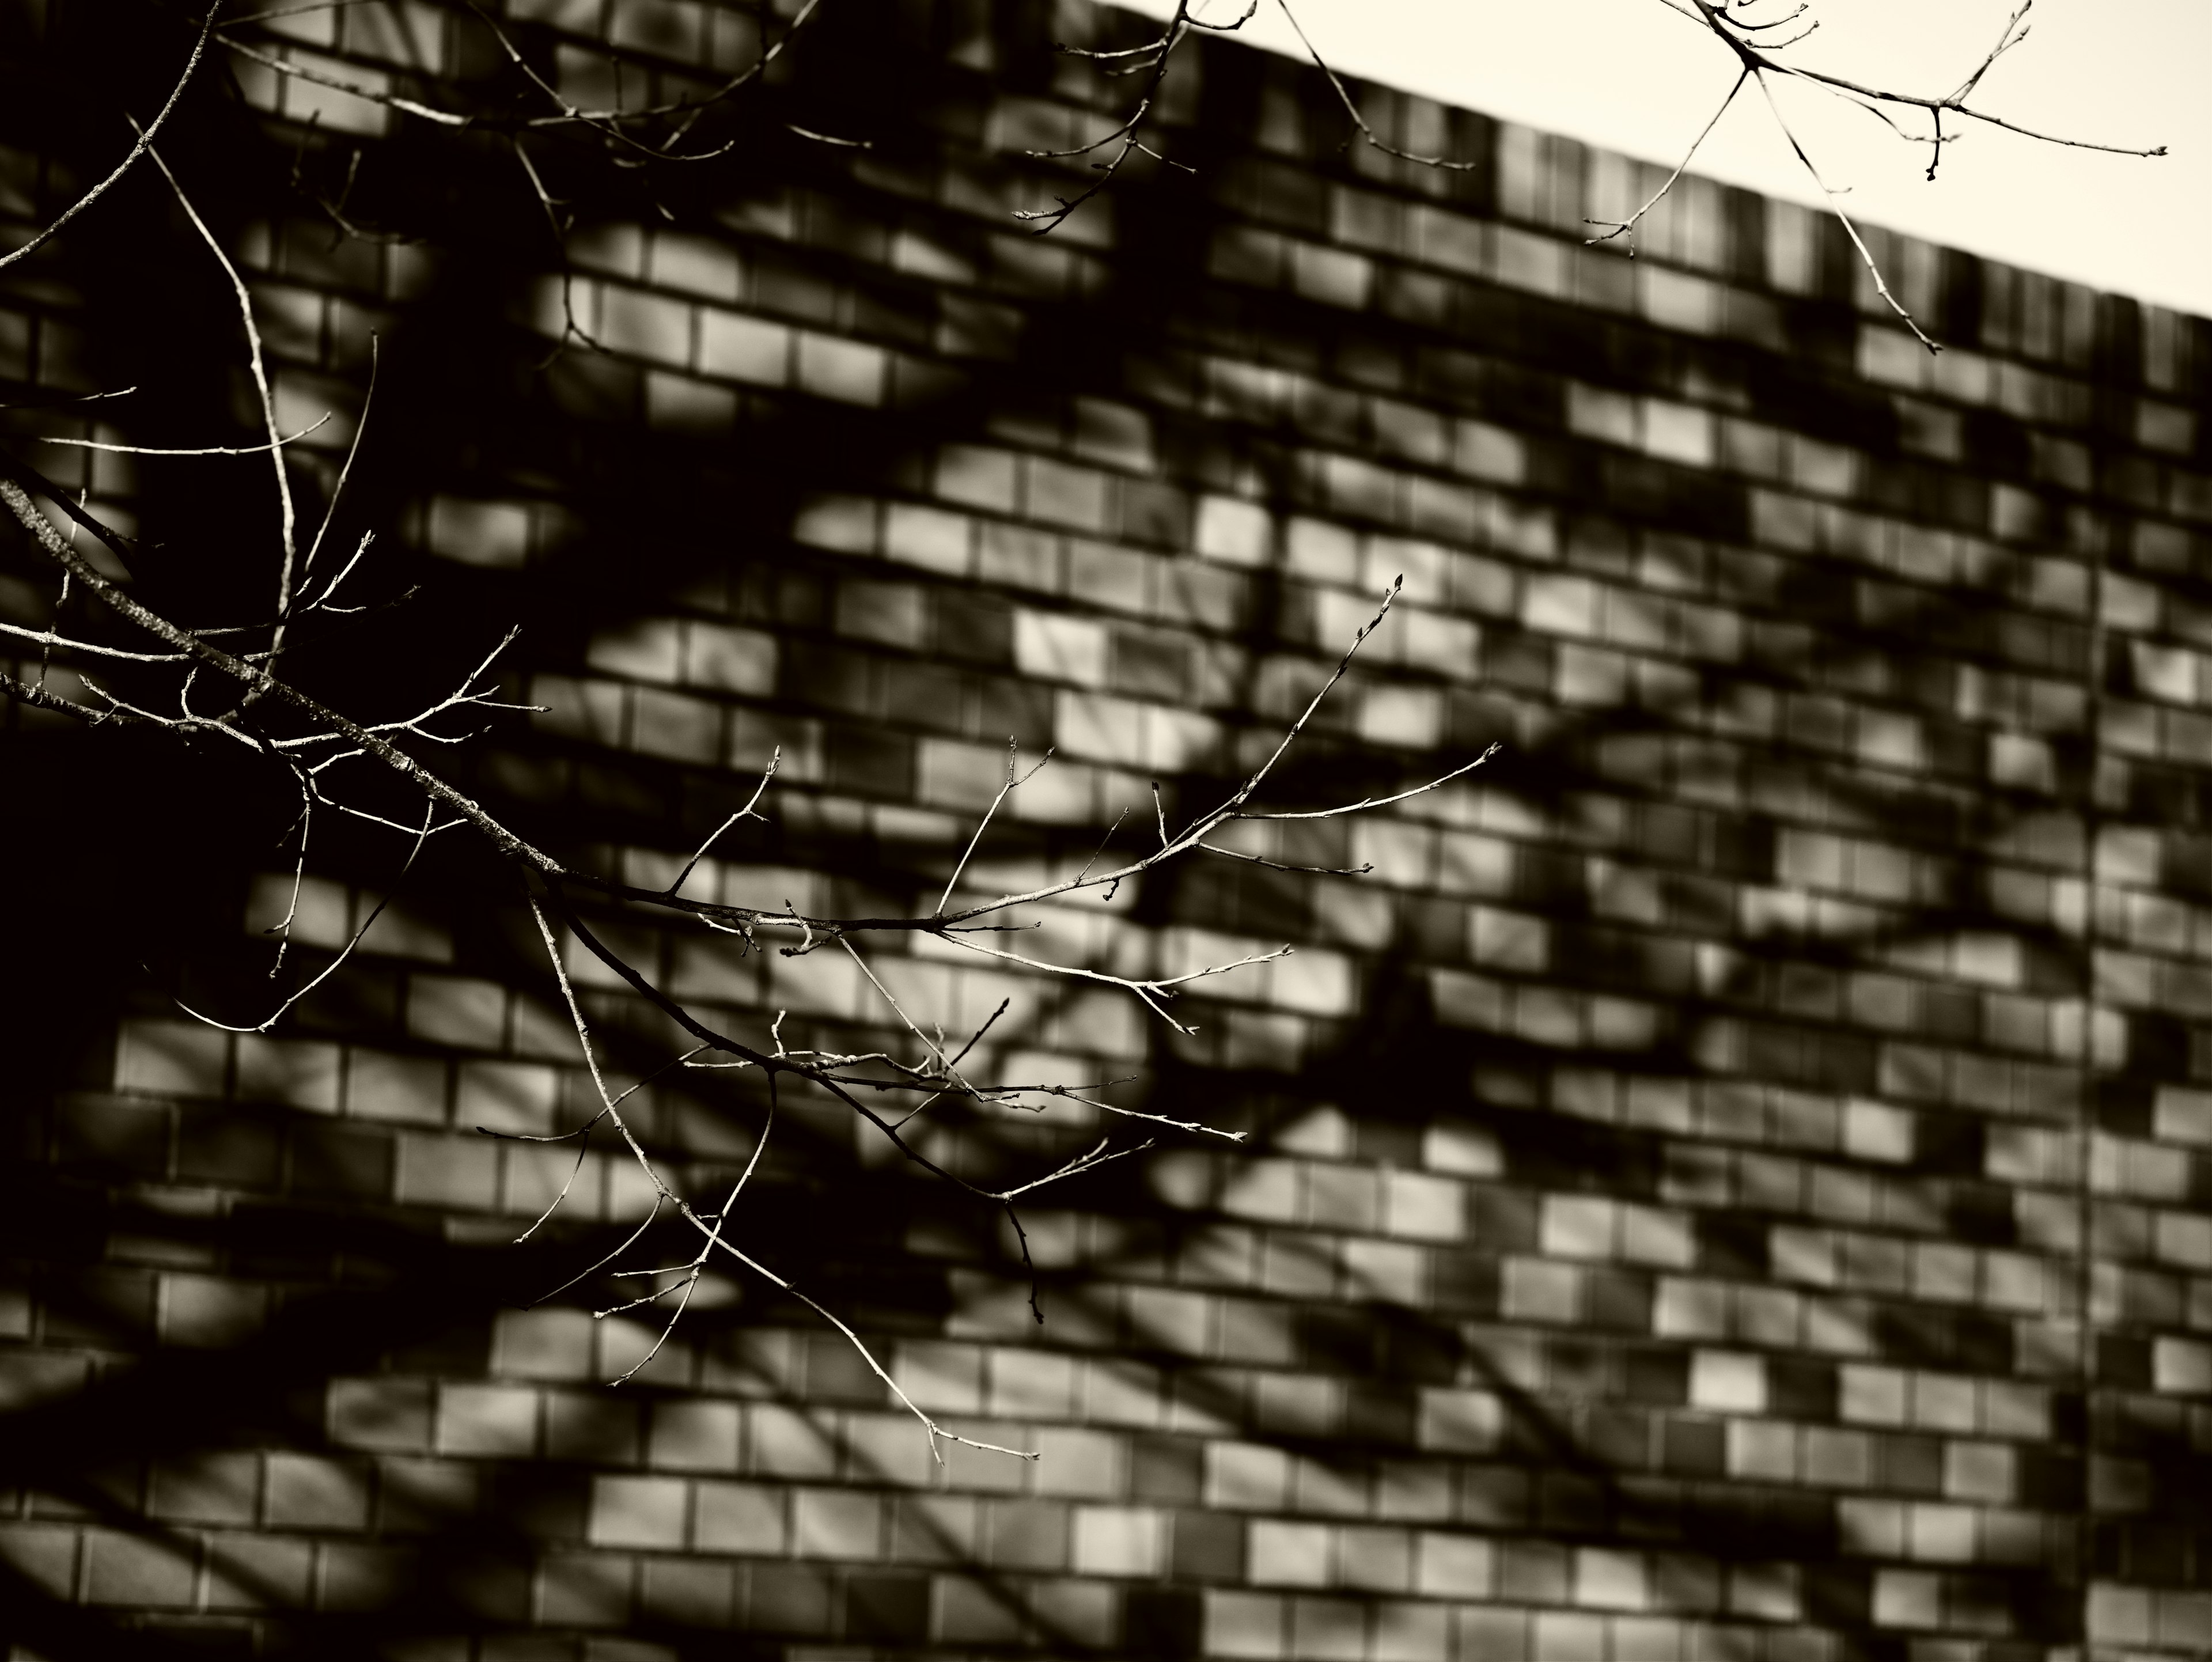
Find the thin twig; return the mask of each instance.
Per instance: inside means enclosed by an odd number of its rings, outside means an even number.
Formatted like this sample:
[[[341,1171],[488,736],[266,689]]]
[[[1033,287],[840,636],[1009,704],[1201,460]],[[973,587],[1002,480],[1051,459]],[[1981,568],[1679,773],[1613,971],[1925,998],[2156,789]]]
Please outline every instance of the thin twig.
[[[778,745],[773,748],[771,758],[753,793],[743,807],[730,815],[704,841],[668,887],[667,893],[674,897],[714,843],[732,826],[748,818],[763,818],[754,811],[780,765],[781,747]]]
[[[1278,5],[1314,63],[1325,76],[1360,136],[1370,145],[1384,153],[1417,165],[1449,172],[1474,172],[1485,165],[1480,160],[1456,161],[1440,155],[1425,155],[1407,150],[1381,138],[1368,123],[1335,70],[1321,57],[1285,0],[1277,0]]]
[[[333,960],[304,985],[288,995],[267,1018],[253,1025],[236,1025],[222,1022],[190,1006],[180,998],[173,999],[178,1008],[209,1026],[233,1032],[265,1032],[345,963],[394,898],[432,831],[435,804],[426,805],[424,823],[390,889],[377,904]]]
[[[62,436],[41,435],[38,442],[116,454],[168,457],[238,456],[260,454],[291,444],[320,429],[334,417],[327,412],[307,427],[269,443],[240,447],[163,447],[124,444]]]
[[[153,138],[174,111],[203,59],[222,0],[217,0],[204,20],[185,68],[164,104],[150,123],[138,131],[132,148],[113,170],[26,243],[0,257],[0,268],[27,256],[57,234],[75,217],[106,193],[143,156],[149,152]]]
[[[170,186],[185,213],[229,280],[248,344],[248,362],[267,435],[280,513],[283,559],[277,587],[276,608],[278,620],[272,630],[272,653],[281,650],[284,623],[292,606],[294,569],[296,558],[295,513],[288,470],[280,451],[283,440],[278,431],[273,394],[265,369],[262,340],[254,318],[251,296],[236,268],[199,214],[161,155],[149,145],[147,152]]]
[[[1016,740],[1010,737],[1005,782],[986,810],[954,868],[932,916],[941,916],[963,873],[997,809],[1012,792],[1036,775],[1052,758],[1054,752],[1050,748],[1028,774],[1015,776],[1018,753]]]
[[[1902,320],[1931,355],[1941,353],[1942,346],[1929,336],[1889,289],[1878,264],[1838,200],[1838,193],[1827,186],[1819,170],[1782,114],[1763,74],[1753,74],[1758,86],[1785,138],[1814,183],[1828,201],[1832,210],[1858,252],[1881,297]]]
[[[1602,235],[1584,240],[1584,247],[1601,243],[1630,232],[1668,194],[1684,173],[1700,146],[1730,106],[1752,71],[1747,69],[1742,71],[1680,161],[1659,189],[1622,222],[1586,218],[1585,223],[1611,227]],[[1632,236],[1629,245],[1632,258],[1634,251]]]

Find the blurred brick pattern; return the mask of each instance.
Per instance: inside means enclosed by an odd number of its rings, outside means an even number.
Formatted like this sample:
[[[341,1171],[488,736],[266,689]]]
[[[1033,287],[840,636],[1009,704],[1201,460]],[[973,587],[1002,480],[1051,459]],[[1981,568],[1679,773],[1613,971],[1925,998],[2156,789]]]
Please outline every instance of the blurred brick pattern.
[[[91,1063],[19,1112],[27,1227],[0,1302],[0,1395],[20,1447],[0,1525],[25,1659],[137,1642],[414,1659],[1104,1655],[1410,1662],[2006,1662],[2204,1655],[2212,1647],[2212,470],[2208,326],[1929,246],[1871,234],[1893,286],[1948,347],[1932,360],[1895,326],[1834,228],[1805,210],[1686,179],[1627,259],[1579,239],[1650,191],[1651,168],[1377,88],[1360,91],[1378,131],[1480,165],[1438,174],[1352,147],[1315,72],[1208,40],[1179,54],[1162,141],[1197,177],[1130,176],[1048,240],[1008,217],[1070,184],[1020,154],[1091,136],[1113,88],[1046,44],[1138,38],[1115,14],[914,1],[779,83],[778,98],[890,63],[908,125],[872,149],[720,174],[679,213],[601,214],[466,314],[513,367],[586,331],[517,404],[545,415],[403,479],[386,533],[441,590],[542,609],[514,685],[544,711],[461,765],[500,808],[577,858],[660,886],[781,746],[775,827],[702,866],[691,892],[811,910],[927,909],[1018,743],[1057,752],[965,880],[976,890],[1074,866],[1156,778],[1192,812],[1262,755],[1398,574],[1406,594],[1280,783],[1279,807],[1389,792],[1504,742],[1474,782],[1364,818],[1253,827],[1245,852],[1372,874],[1301,878],[1226,861],[1053,908],[1028,951],[1166,973],[1295,941],[1298,955],[1193,988],[1178,1043],[1129,1001],[928,945],[868,949],[912,1009],[950,1029],[1013,999],[986,1071],[1036,1081],[1133,1077],[1119,1099],[1253,1129],[1248,1150],[1178,1140],[1026,1214],[1046,1322],[995,1216],[907,1180],[825,1103],[787,1104],[749,1241],[863,1327],[915,1401],[967,1434],[1042,1451],[1036,1464],[927,1446],[836,1335],[756,1287],[718,1281],[635,1384],[653,1324],[588,1315],[620,1282],[521,1311],[651,1209],[635,1172],[593,1147],[551,1247],[507,1246],[569,1176],[568,1148],[486,1139],[575,1124],[591,1087],[513,894],[459,878],[402,896],[333,987],[270,1034],[223,1034],[126,991]],[[450,249],[343,240],[294,200],[236,222],[290,427],[358,405],[368,333],[457,305]],[[692,0],[506,0],[516,31],[578,100],[669,96],[751,58],[758,19]],[[748,1032],[780,1008],[796,1042],[855,1051],[899,1042],[852,965],[631,923],[606,928],[660,984]],[[416,96],[487,50],[459,15],[370,5],[275,19],[292,59]],[[706,1076],[637,1098],[654,1149],[695,1192],[726,1184],[754,1147],[761,1100]],[[6,291],[0,377],[51,393],[92,390],[98,299],[43,277]],[[924,1146],[963,1173],[1015,1176],[1110,1129],[1054,1103],[943,1123]],[[402,117],[242,61],[237,88],[282,137],[398,143]],[[312,868],[297,935],[312,965],[369,916],[390,862]],[[571,964],[625,1080],[672,1053],[665,1025],[585,959]],[[0,152],[9,240],[67,198],[68,178]],[[126,524],[155,509],[123,458],[53,464]],[[246,926],[282,916],[289,885],[273,866],[238,880]],[[37,624],[43,601],[9,576],[4,614]]]

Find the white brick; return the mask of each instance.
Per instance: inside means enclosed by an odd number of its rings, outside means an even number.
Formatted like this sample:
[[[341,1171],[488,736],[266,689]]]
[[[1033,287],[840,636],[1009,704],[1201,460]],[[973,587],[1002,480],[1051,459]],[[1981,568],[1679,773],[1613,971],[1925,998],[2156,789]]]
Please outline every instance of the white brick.
[[[1260,505],[1235,498],[1210,495],[1200,497],[1194,538],[1199,553],[1239,566],[1256,567],[1265,564],[1272,555],[1273,538],[1272,517]]]
[[[1105,685],[1108,671],[1109,635],[1103,624],[1091,618],[1066,613],[1042,612],[1024,608],[1016,610],[1014,639],[1017,667],[1024,675],[1041,679],[1069,682],[1082,687],[1096,689]]]
[[[1690,1398],[1694,1406],[1717,1411],[1756,1413],[1765,1408],[1766,1397],[1764,1361],[1757,1355],[1701,1349],[1693,1354]]]
[[[1073,1523],[1073,1561],[1078,1574],[1150,1578],[1160,1572],[1164,1532],[1162,1515],[1153,1508],[1123,1507],[1083,1507],[1076,1509]]]

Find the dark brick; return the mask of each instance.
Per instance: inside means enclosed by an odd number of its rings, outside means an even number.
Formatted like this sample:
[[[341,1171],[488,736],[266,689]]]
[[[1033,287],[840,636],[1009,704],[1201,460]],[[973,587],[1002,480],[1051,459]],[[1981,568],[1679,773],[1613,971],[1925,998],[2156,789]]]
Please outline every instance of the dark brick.
[[[1222,199],[1259,218],[1314,234],[1324,234],[1327,226],[1328,200],[1326,182],[1309,173],[1279,162],[1251,157],[1221,173]]]
[[[1870,1614],[1872,1600],[1872,1574],[1861,1566],[1824,1563],[1805,1566],[1800,1587],[1807,1615],[1820,1625],[1848,1628],[1865,1625]]]
[[[958,671],[922,662],[892,661],[881,667],[886,709],[902,723],[942,734],[963,734],[973,732],[972,679]]]
[[[1200,1653],[1203,1625],[1203,1607],[1197,1592],[1177,1589],[1134,1586],[1127,1593],[1124,1614],[1124,1640],[1129,1655],[1167,1659],[1192,1658]]]
[[[1953,1312],[1937,1308],[1892,1302],[1883,1304],[1875,1310],[1873,1326],[1877,1345],[1885,1356],[1910,1365],[1947,1366],[1953,1364]]]
[[[915,752],[913,740],[902,735],[874,730],[837,728],[825,734],[830,782],[838,788],[903,801],[912,796]]]
[[[2096,1376],[2100,1384],[2122,1389],[2147,1390],[2153,1388],[2152,1348],[2148,1339],[2129,1335],[2105,1333],[2098,1335],[2096,1347]]]
[[[827,1633],[830,1624],[832,1578],[825,1566],[806,1563],[763,1563],[751,1565],[749,1578],[747,1611],[750,1626],[769,1633],[812,1635]]]
[[[1410,1388],[1380,1381],[1354,1381],[1347,1391],[1344,1423],[1345,1434],[1353,1441],[1391,1448],[1410,1447],[1413,1442],[1417,1406]]]
[[[1353,1123],[1354,1158],[1364,1163],[1411,1168],[1419,1166],[1424,1126],[1364,1117]]]
[[[989,678],[980,683],[977,736],[991,742],[1000,742],[1012,736],[1024,751],[1041,752],[1054,743],[1052,692],[1048,687],[1007,679]]]
[[[460,1546],[451,1549],[431,1559],[445,1594],[463,1611],[487,1621],[517,1624],[529,1620],[532,1570],[529,1560],[478,1547]]]
[[[1468,1238],[1486,1253],[1517,1252],[1534,1246],[1537,1238],[1539,1196],[1525,1190],[1478,1184],[1468,1191]]]
[[[845,1635],[851,1640],[911,1645],[923,1643],[928,1636],[929,1583],[924,1575],[860,1574],[852,1577],[845,1586]]]
[[[51,1277],[41,1286],[45,1339],[56,1346],[82,1345],[100,1348],[132,1348],[152,1335],[156,1285],[150,1271],[115,1268],[85,1268]]]
[[[1173,1506],[1194,1504],[1203,1491],[1204,1446],[1194,1439],[1141,1434],[1132,1440],[1131,1490],[1135,1499]]]
[[[1651,1416],[1635,1409],[1594,1406],[1585,1411],[1581,1441],[1590,1454],[1614,1471],[1632,1472],[1650,1464],[1651,1452]]]
[[[1499,1294],[1499,1270],[1496,1259],[1464,1249],[1438,1250],[1431,1255],[1430,1282],[1437,1307],[1447,1313],[1487,1315],[1497,1311]]]
[[[1192,517],[1190,500],[1183,491],[1160,482],[1127,478],[1119,481],[1121,534],[1130,540],[1180,552],[1189,548],[1192,533]]]
[[[1461,1513],[1463,1522],[1483,1527],[1513,1528],[1525,1525],[1530,1514],[1530,1482],[1528,1471],[1511,1466],[1489,1466],[1468,1470],[1461,1476]]]
[[[1792,1421],[1826,1422],[1835,1418],[1838,1399],[1838,1375],[1834,1363],[1810,1358],[1771,1358],[1767,1369],[1769,1409],[1776,1416]]]
[[[939,650],[955,659],[997,667],[1009,664],[1012,655],[1012,609],[998,596],[942,588],[933,594],[931,600],[935,623],[934,638]]]
[[[301,1194],[362,1199],[383,1199],[392,1195],[395,1156],[393,1141],[389,1134],[326,1125],[301,1124],[291,1130],[291,1188]]]
[[[783,259],[771,256],[756,259],[753,269],[753,295],[758,304],[766,310],[799,320],[819,324],[835,321],[841,291],[834,283]]]
[[[1622,1390],[1631,1401],[1655,1407],[1677,1407],[1688,1400],[1689,1358],[1686,1352],[1674,1348],[1635,1348],[1623,1351],[1620,1362]]]
[[[1590,1271],[1584,1282],[1584,1313],[1586,1319],[1597,1327],[1644,1333],[1650,1330],[1653,1292],[1650,1275],[1643,1272],[1600,1267]]]
[[[1756,1514],[1759,1536],[1778,1555],[1800,1560],[1820,1560],[1832,1555],[1837,1550],[1836,1511],[1828,1498],[1819,1495],[1784,1493],[1766,1495],[1758,1502]]]
[[[1653,1579],[1655,1592],[1666,1608],[1687,1611],[1713,1611],[1720,1608],[1722,1586],[1720,1567],[1711,1559],[1699,1555],[1669,1554],[1655,1561]]]
[[[1700,1212],[1693,1220],[1697,1266],[1703,1272],[1738,1276],[1762,1276],[1768,1269],[1768,1228],[1759,1219],[1723,1213]]]
[[[507,1465],[490,1473],[484,1499],[489,1512],[523,1535],[541,1541],[576,1543],[584,1540],[590,1495],[588,1475],[581,1471],[532,1465]]]
[[[78,1093],[62,1098],[55,1107],[56,1155],[62,1165],[118,1177],[159,1179],[167,1175],[171,1110],[167,1105],[136,1102],[126,1099]]]
[[[1726,1429],[1724,1422],[1668,1415],[1661,1421],[1661,1459],[1666,1470],[1692,1476],[1719,1476],[1726,1470]]]
[[[1299,1358],[1309,1367],[1364,1375],[1371,1367],[1379,1333],[1377,1323],[1364,1312],[1322,1306],[1310,1306],[1299,1312],[1294,1321]]]
[[[1179,703],[1185,697],[1189,670],[1189,646],[1184,640],[1163,633],[1117,628],[1111,634],[1111,671],[1115,690],[1134,696]]]
[[[1565,1548],[1542,1542],[1502,1542],[1497,1549],[1495,1574],[1498,1596],[1513,1601],[1540,1604],[1559,1604],[1565,1601],[1571,1578],[1570,1557]]]
[[[398,1021],[403,977],[398,972],[349,961],[319,982],[295,1008],[294,1019],[304,1028],[364,1034],[393,1027]],[[536,801],[556,802],[567,788],[568,764],[558,758],[507,758],[503,764],[486,758],[487,776],[496,776],[498,790]]]
[[[1575,1536],[1599,1533],[1607,1530],[1612,1511],[1608,1498],[1611,1480],[1576,1474],[1553,1473],[1542,1476],[1538,1482],[1538,1522],[1544,1530]]]
[[[1171,1574],[1179,1580],[1237,1581],[1244,1574],[1244,1532],[1241,1519],[1229,1514],[1185,1510],[1177,1512],[1172,1519]]]
[[[1883,1487],[1913,1495],[1933,1495],[1942,1493],[1943,1470],[1942,1441],[1937,1437],[1912,1434],[1884,1434],[1875,1436],[1877,1481]]]
[[[180,1179],[247,1188],[275,1188],[282,1179],[283,1126],[278,1117],[237,1106],[185,1105],[179,1108],[177,1169]]]
[[[836,1334],[807,1334],[804,1341],[805,1394],[810,1397],[840,1403],[872,1404],[884,1400],[885,1391],[882,1382],[850,1342]]]
[[[1953,1342],[1957,1366],[1975,1373],[1993,1375],[2008,1374],[2014,1367],[2014,1329],[2008,1320],[1999,1315],[1962,1311],[1953,1323]]]
[[[799,696],[819,708],[857,716],[872,716],[881,713],[883,661],[866,652],[811,644],[787,654],[783,675]]]

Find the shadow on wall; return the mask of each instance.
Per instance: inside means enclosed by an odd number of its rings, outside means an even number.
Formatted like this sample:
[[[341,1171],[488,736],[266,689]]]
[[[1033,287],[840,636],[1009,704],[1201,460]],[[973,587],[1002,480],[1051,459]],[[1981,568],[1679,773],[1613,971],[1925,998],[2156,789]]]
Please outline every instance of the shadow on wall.
[[[1227,1000],[1188,1046],[1150,1032],[1145,1101],[1252,1131],[1252,1152],[1169,1148],[1075,1184],[1033,1221],[1041,1330],[999,1219],[857,1150],[827,1105],[789,1103],[743,1228],[747,1245],[891,1348],[935,1410],[994,1440],[1034,1437],[1052,1460],[927,1465],[921,1436],[820,1324],[752,1286],[722,1285],[635,1385],[601,1387],[644,1329],[591,1322],[605,1280],[524,1318],[517,1307],[626,1235],[641,1202],[610,1176],[581,1220],[511,1245],[536,1169],[390,1127],[250,1096],[246,1050],[216,1057],[206,1090],[118,1093],[106,1034],[182,987],[229,1010],[266,998],[265,959],[208,944],[232,934],[293,808],[227,758],[28,726],[10,734],[9,1003],[54,1072],[9,1099],[14,1148],[5,1210],[27,1291],[5,1361],[11,1638],[52,1658],[202,1653],[519,1657],[518,1637],[781,1655],[822,1642],[1144,1655],[1625,1656],[1638,1634],[1703,1655],[1891,1659],[1905,1629],[1973,1629],[1990,1662],[2080,1641],[2092,1446],[2158,1476],[2131,1516],[2099,1520],[2100,1573],[2187,1572],[2202,1464],[2130,1339],[2100,1356],[2102,1418],[1945,1250],[2025,1242],[1982,1115],[1875,1108],[1911,1091],[1849,999],[1917,943],[2014,941],[2035,989],[2078,997],[2081,943],[1989,891],[1993,853],[2084,806],[2090,758],[2062,746],[2055,795],[1973,789],[1942,758],[1876,775],[1774,712],[1955,673],[1994,572],[1862,628],[1849,554],[1761,563],[1744,491],[1720,476],[1532,437],[1543,497],[1620,511],[1565,518],[1570,565],[1618,570],[1679,556],[1726,608],[1760,616],[1735,664],[1554,703],[1563,649],[1506,616],[1485,617],[1480,677],[1356,680],[1439,686],[1448,716],[1427,754],[1377,747],[1346,715],[1324,723],[1280,779],[1286,803],[1339,800],[1510,748],[1481,779],[1489,870],[1446,880],[1421,821],[1403,875],[1358,898],[1259,868],[1182,868],[1146,884],[1133,921],[1309,941],[1343,954],[1355,977],[1339,1013],[1286,1030]],[[663,180],[661,206],[684,228],[743,246],[756,295],[825,338],[979,354],[875,404],[766,393],[673,405],[674,384],[635,360],[545,343],[550,247],[490,137],[396,131],[362,170],[375,222],[426,239],[436,258],[299,231],[292,159],[210,86],[172,147],[234,240],[280,219],[285,293],[367,290],[402,266],[423,275],[398,314],[353,523],[441,535],[424,499],[540,502],[524,569],[398,554],[374,598],[402,609],[329,642],[317,688],[344,709],[386,705],[429,685],[512,619],[535,685],[582,685],[593,644],[665,617],[672,600],[773,636],[774,684],[692,754],[676,717],[632,692],[626,711],[583,702],[461,764],[522,831],[580,859],[619,848],[687,849],[743,798],[736,733],[797,733],[788,812],[731,844],[734,866],[819,873],[834,909],[904,908],[953,851],[915,799],[915,734],[1053,740],[1048,697],[1012,648],[1011,587],[948,577],[886,597],[874,559],[794,540],[805,505],[826,492],[915,496],[964,439],[1059,443],[1079,399],[1151,405],[1174,490],[1130,484],[1127,543],[1189,547],[1188,485],[1319,506],[1301,443],[1358,402],[1238,407],[1209,351],[1349,385],[1416,327],[1237,285],[1211,268],[1208,183],[1232,171],[1271,92],[1255,57],[1208,49],[1198,125],[1177,135],[1200,167],[1130,179],[1091,220],[1111,262],[1068,262],[1012,307],[943,295],[889,240],[923,230],[946,257],[1009,278],[1015,252],[913,189],[949,129],[979,140],[983,81],[904,65],[909,17],[828,14],[792,75],[736,127],[744,164]],[[408,880],[435,972],[366,957],[302,1006],[289,1037],[402,1056],[441,1105],[451,1078],[550,1128],[576,1117],[574,1074],[519,898],[477,850],[440,846]],[[117,425],[160,444],[228,421],[227,348],[189,323],[222,304],[180,227],[139,180],[71,238],[54,266],[104,384],[164,373]],[[1486,367],[1462,399],[1501,426],[1559,431],[1557,384],[1675,349],[1563,307],[1473,289],[1435,326]],[[1268,677],[1334,644],[1281,549],[1253,569],[1209,640],[1234,673],[1203,682],[1186,642],[1130,630],[1120,673],[1267,731]],[[256,480],[149,460],[136,471],[143,593],[199,617],[246,603]],[[1807,808],[1933,852],[1902,923],[1823,916],[1784,846]],[[710,1076],[642,1098],[653,1142],[703,1189],[743,1160],[763,1106]],[[1894,454],[1887,404],[1854,406],[1810,364],[1746,353],[1736,367],[1755,406]],[[963,1173],[1041,1169],[1094,1129],[933,1111]],[[634,176],[558,151],[589,261],[621,262],[648,213]],[[2136,1021],[2096,1105],[2115,1126],[2187,1077],[2179,1023]],[[590,995],[618,1075],[670,1054],[672,1033],[626,994]],[[1972,1043],[1987,1006],[1954,982],[1898,995],[1898,1027]],[[392,880],[390,843],[341,827],[317,844],[325,880],[376,890]],[[359,378],[343,308],[271,347],[347,387]],[[105,155],[109,137],[21,101],[6,141]],[[393,1205],[396,1163],[435,1144],[450,1204]],[[1082,832],[1010,825],[991,859],[1072,860]],[[1046,989],[1001,1050],[1052,1050],[1072,995]],[[787,1039],[869,1049],[885,1035],[830,1016],[792,1023]],[[2030,1068],[2046,1129],[2075,1114],[2077,1075]],[[1293,847],[1297,862],[1358,861],[1344,821]],[[878,138],[857,160],[792,137],[783,122]],[[1224,758],[1173,781],[1175,804],[1234,785]],[[96,87],[111,72],[65,33],[50,60]],[[1059,73],[1041,46],[999,83],[1041,92]],[[2086,673],[2087,636],[2052,624],[2053,650]],[[1763,729],[1771,749],[1723,751],[1714,735]]]

